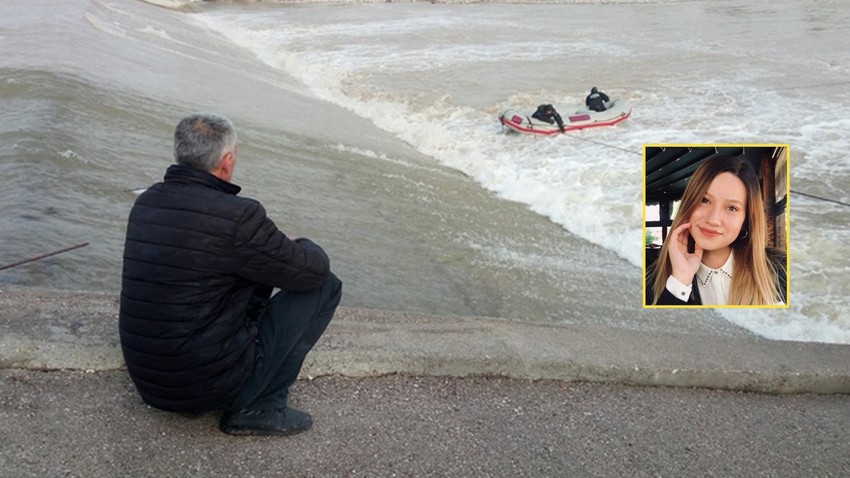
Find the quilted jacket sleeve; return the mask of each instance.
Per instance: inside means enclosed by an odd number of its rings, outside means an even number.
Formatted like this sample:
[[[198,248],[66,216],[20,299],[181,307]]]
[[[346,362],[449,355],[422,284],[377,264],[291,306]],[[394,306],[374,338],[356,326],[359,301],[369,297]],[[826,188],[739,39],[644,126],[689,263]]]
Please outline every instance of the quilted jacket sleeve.
[[[285,290],[300,292],[314,289],[326,283],[330,273],[330,260],[322,248],[308,239],[291,240],[276,227],[272,220],[267,217],[265,209],[257,201],[250,201],[237,224],[233,244],[236,273],[252,281]]]

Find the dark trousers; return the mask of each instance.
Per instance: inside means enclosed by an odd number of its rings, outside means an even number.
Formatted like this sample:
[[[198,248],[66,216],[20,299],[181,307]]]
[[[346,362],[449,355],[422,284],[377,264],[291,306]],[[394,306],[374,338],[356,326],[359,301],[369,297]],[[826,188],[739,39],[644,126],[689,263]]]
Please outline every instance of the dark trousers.
[[[280,291],[269,299],[259,323],[259,340],[253,373],[245,383],[234,404],[234,409],[263,410],[272,410],[286,407],[290,387],[296,380],[305,358],[323,333],[332,318],[341,298],[342,282],[333,273],[321,288],[305,293]]]

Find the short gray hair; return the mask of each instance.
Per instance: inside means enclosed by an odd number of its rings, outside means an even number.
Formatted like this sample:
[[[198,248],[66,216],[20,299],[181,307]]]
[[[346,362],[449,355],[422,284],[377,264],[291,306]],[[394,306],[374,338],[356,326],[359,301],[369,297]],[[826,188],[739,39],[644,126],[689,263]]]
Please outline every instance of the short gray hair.
[[[178,164],[206,171],[212,171],[218,166],[222,157],[228,152],[233,152],[237,141],[237,137],[234,127],[228,118],[220,115],[209,113],[195,113],[182,119],[175,129],[174,136],[174,159]]]

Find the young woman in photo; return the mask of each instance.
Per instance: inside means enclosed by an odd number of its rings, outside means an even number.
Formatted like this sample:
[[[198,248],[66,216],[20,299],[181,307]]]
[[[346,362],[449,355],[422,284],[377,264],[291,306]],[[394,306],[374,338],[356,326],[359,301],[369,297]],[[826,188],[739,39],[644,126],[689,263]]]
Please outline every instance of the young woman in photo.
[[[694,173],[685,190],[670,232],[660,251],[658,260],[647,269],[646,305],[777,305],[786,303],[786,289],[785,252],[767,247],[766,216],[757,175],[751,166],[741,158],[729,157],[717,157],[705,161]]]

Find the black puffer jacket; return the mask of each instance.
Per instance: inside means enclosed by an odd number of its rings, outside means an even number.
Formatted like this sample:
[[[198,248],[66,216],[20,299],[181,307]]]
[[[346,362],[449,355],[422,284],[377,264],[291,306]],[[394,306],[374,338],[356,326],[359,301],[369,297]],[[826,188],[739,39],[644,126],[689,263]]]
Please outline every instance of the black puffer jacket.
[[[255,294],[267,297],[273,287],[294,291],[307,291],[323,285],[330,275],[329,259],[320,247],[305,238],[294,242],[280,232],[257,201],[236,196],[240,188],[203,171],[172,164],[163,182],[155,184],[138,197],[130,213],[124,253],[119,325],[122,348],[129,373],[146,403],[158,408],[177,411],[203,411],[227,408],[252,369],[257,333],[255,314],[248,311],[257,304]]]

